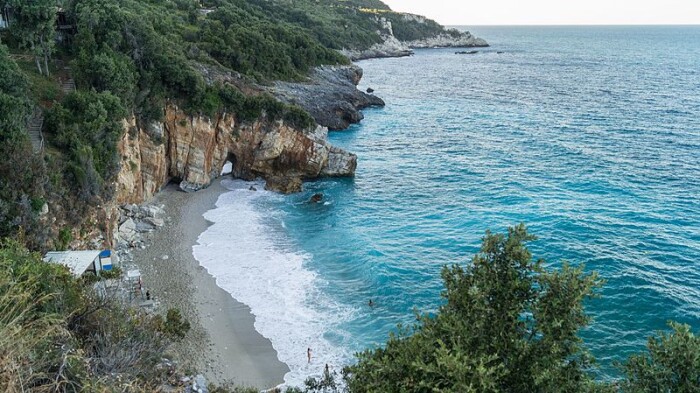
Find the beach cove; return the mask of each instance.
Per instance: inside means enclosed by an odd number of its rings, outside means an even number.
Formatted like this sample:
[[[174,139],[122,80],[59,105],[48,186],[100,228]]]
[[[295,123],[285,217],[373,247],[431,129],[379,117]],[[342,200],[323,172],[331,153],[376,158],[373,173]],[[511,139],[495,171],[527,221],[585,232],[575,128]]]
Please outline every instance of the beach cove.
[[[178,308],[192,325],[192,329],[185,340],[176,346],[176,350],[183,365],[203,372],[209,382],[221,385],[226,384],[270,388],[282,383],[288,367],[279,361],[270,341],[261,336],[254,328],[254,317],[247,306],[237,301],[217,285],[216,280],[193,258],[192,249],[199,236],[210,224],[202,215],[214,207],[218,197],[226,191],[217,180],[208,188],[199,192],[195,195],[182,192],[174,185],[170,185],[158,194],[151,203],[165,205],[166,226],[144,237],[149,247],[133,250],[134,258],[152,295],[159,300],[164,309]]]

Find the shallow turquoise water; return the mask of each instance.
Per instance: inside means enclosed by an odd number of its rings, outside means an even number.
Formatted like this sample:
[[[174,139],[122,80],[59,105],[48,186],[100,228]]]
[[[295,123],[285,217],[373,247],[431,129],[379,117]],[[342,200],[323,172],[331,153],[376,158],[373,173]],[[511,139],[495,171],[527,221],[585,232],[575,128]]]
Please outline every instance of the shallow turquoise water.
[[[360,63],[366,72],[361,87],[371,86],[387,103],[386,108],[366,111],[363,123],[331,136],[332,143],[359,154],[359,166],[355,179],[317,181],[306,185],[306,192],[296,196],[260,198],[254,203],[261,211],[278,212],[264,219],[284,241],[284,248],[304,255],[304,268],[314,273],[318,294],[305,300],[324,320],[323,335],[347,362],[349,353],[384,342],[397,323],[411,323],[413,310],[430,311],[437,307],[442,284],[438,273],[444,264],[467,262],[477,249],[485,230],[504,231],[506,227],[524,221],[540,239],[531,245],[535,255],[557,267],[564,259],[598,271],[607,281],[600,298],[586,305],[595,322],[581,334],[600,364],[603,376],[615,376],[614,362],[642,349],[647,337],[673,319],[700,329],[700,27],[653,27],[531,28],[479,28],[472,30],[494,46],[476,55],[455,55],[453,50],[423,50],[410,58],[373,60]],[[328,203],[322,206],[304,203],[315,192],[323,192]],[[371,309],[365,305],[371,297],[378,305]]]

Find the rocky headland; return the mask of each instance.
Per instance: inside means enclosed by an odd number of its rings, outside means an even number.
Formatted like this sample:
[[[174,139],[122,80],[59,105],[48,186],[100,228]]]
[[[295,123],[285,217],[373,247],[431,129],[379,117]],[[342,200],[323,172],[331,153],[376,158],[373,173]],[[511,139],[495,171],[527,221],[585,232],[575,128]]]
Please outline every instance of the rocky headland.
[[[351,124],[357,123],[364,118],[360,110],[370,107],[380,107],[385,105],[384,101],[379,97],[359,91],[356,87],[363,75],[362,69],[356,65],[349,66],[326,66],[317,68],[312,71],[307,82],[300,83],[278,81],[268,90],[277,98],[284,102],[299,105],[311,114],[318,124],[331,130],[340,130],[345,129]]]
[[[378,16],[374,17],[381,28],[377,32],[383,41],[373,45],[369,48],[360,50],[356,49],[345,49],[341,51],[345,56],[355,61],[374,58],[401,57],[409,56],[413,54],[413,49],[434,48],[473,47],[488,47],[489,45],[485,40],[474,36],[469,31],[465,32],[444,28],[432,35],[418,39],[409,39],[401,40],[394,33],[394,28],[392,22],[385,17]],[[419,24],[419,25],[433,22],[422,16],[406,13],[399,13],[402,22],[409,22]]]

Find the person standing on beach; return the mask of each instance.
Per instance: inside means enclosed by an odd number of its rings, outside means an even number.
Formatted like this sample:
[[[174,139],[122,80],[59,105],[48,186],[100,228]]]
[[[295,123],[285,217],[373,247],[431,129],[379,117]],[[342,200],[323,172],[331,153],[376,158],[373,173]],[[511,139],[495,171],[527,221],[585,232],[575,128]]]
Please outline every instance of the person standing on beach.
[[[307,355],[309,365],[311,361],[311,357],[312,355],[311,356],[312,351],[311,348],[307,348]]]

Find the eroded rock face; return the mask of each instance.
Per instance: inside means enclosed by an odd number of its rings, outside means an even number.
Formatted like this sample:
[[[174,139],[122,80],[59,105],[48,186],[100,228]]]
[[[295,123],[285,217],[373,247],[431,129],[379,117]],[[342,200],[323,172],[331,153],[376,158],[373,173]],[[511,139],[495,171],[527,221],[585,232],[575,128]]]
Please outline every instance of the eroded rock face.
[[[172,103],[166,108],[163,123],[149,125],[147,130],[141,129],[133,119],[124,122],[125,134],[119,145],[122,161],[121,169],[117,177],[117,187],[116,200],[118,204],[142,202],[149,199],[171,180],[177,179],[184,191],[196,191],[208,186],[212,180],[218,177],[226,160],[232,161],[232,174],[243,179],[253,179],[257,177],[278,179],[277,183],[283,183],[281,179],[305,179],[323,176],[353,176],[357,163],[357,156],[332,146],[327,141],[327,129],[321,127],[307,130],[299,130],[280,121],[272,122],[263,119],[255,122],[239,124],[233,115],[225,113],[213,119],[187,115]],[[300,190],[295,181],[289,186],[277,187],[282,192],[295,192]]]
[[[223,115],[213,120],[207,117],[189,117],[173,105],[166,109],[164,121],[165,131],[168,147],[169,169],[169,177],[180,179],[183,183],[191,186],[183,189],[196,191],[200,185],[208,185],[211,180],[219,175],[228,154],[229,143],[226,130],[235,126],[232,116]]]

